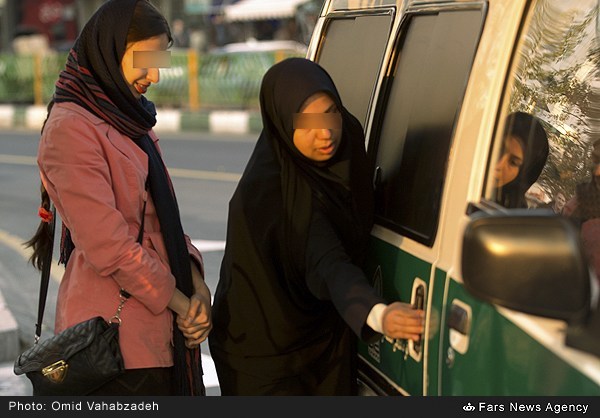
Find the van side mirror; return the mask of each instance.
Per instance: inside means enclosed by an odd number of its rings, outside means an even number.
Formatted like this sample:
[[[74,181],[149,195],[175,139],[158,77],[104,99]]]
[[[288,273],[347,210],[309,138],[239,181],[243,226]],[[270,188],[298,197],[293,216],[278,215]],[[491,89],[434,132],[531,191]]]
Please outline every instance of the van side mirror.
[[[545,317],[564,320],[570,323],[583,323],[590,313],[591,291],[589,269],[583,253],[577,228],[567,218],[548,214],[547,211],[526,210],[510,210],[505,213],[489,214],[481,211],[474,214],[464,233],[461,264],[463,281],[466,289],[481,300],[522,312]]]

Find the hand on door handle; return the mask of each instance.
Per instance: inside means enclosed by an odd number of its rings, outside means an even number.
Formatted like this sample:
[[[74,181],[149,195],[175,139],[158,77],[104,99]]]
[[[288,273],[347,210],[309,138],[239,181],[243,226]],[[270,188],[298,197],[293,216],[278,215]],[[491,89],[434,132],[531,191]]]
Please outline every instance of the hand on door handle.
[[[416,309],[410,304],[399,302],[394,302],[386,307],[382,317],[383,331],[385,336],[397,339],[410,339],[414,341],[419,341],[424,330],[424,322],[425,312],[420,309]]]

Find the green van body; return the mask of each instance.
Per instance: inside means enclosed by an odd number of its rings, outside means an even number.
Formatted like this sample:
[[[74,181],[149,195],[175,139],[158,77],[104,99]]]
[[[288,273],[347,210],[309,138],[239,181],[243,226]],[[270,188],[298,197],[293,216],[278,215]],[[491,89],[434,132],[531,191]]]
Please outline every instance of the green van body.
[[[386,299],[415,304],[420,291],[427,316],[425,333],[421,346],[384,337],[374,344],[359,343],[359,378],[364,395],[587,395],[600,396],[600,348],[584,349],[566,345],[567,321],[528,313],[528,309],[512,309],[491,298],[479,297],[467,289],[462,272],[464,231],[476,214],[511,213],[490,201],[489,175],[503,116],[512,108],[531,102],[531,111],[539,112],[532,97],[556,98],[555,92],[531,92],[523,74],[533,76],[547,68],[540,64],[527,65],[521,56],[541,19],[536,15],[558,5],[557,0],[390,1],[326,0],[314,31],[307,57],[323,65],[332,75],[345,104],[363,123],[367,140],[366,147],[377,168],[375,176],[377,210],[365,272]],[[570,1],[583,18],[572,22],[571,34],[580,29],[579,45],[583,44],[599,13],[597,0]],[[597,286],[591,276],[590,311],[597,305]],[[554,123],[552,144],[565,133]],[[556,186],[547,175],[541,185]],[[575,102],[583,117],[586,110],[580,102]],[[586,75],[600,80],[593,68]],[[524,283],[529,273],[523,272]]]

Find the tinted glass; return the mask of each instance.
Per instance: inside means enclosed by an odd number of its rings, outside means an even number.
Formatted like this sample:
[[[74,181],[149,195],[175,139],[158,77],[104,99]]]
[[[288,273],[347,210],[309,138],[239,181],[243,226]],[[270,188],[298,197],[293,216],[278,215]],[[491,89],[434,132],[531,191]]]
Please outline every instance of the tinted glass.
[[[470,9],[411,16],[406,23],[401,40],[398,46],[397,58],[390,76],[383,120],[378,136],[376,163],[378,168],[377,193],[377,214],[380,222],[425,244],[431,245],[435,237],[448,156],[455,123],[459,112],[482,26],[483,11]]]
[[[329,20],[326,27],[324,40],[320,47],[316,61],[330,73],[338,89],[345,107],[358,118],[365,127],[367,111],[373,90],[383,58],[392,21],[392,15],[378,15],[376,16],[365,16],[354,18],[338,18]]]
[[[539,0],[529,12],[529,23],[524,29],[515,57],[514,69],[510,77],[508,95],[498,128],[487,177],[487,185],[484,195],[487,199],[508,207],[517,199],[507,199],[507,189],[514,194],[516,189],[521,198],[521,208],[544,209],[570,217],[580,226],[584,248],[595,270],[600,273],[600,52],[598,12],[598,0]],[[514,112],[524,112],[540,123],[545,134],[545,141],[538,138],[544,136],[532,130],[524,140],[512,141],[511,148],[523,157],[519,167],[511,166],[507,158],[507,130],[504,121]],[[546,145],[548,150],[541,172],[528,168],[543,156]],[[503,184],[512,181],[508,186]]]

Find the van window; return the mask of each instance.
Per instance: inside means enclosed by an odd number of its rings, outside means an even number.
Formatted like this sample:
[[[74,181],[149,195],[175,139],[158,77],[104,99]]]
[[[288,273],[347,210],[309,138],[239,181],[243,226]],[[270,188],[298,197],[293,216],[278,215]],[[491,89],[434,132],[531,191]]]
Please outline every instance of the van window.
[[[540,0],[529,12],[529,17],[514,57],[513,70],[507,84],[507,96],[499,121],[489,165],[484,197],[505,207],[540,208],[571,217],[581,228],[583,243],[590,259],[596,262],[596,271],[600,273],[600,170],[600,49],[598,27],[598,0]],[[528,134],[509,143],[507,139],[514,130],[506,121],[519,112],[527,115],[541,125],[546,137],[545,143],[539,129],[531,129]],[[520,155],[519,161],[508,162],[511,151]],[[545,152],[547,156],[541,169],[539,160]]]
[[[345,107],[358,118],[364,128],[366,124],[368,109],[372,91],[376,82],[382,62],[393,18],[391,12],[383,15],[369,15],[352,18],[336,18],[326,21],[324,40],[320,46],[318,55],[315,60],[329,72],[337,87]]]
[[[384,110],[378,117],[380,129],[374,129],[377,145],[376,158],[376,186],[377,202],[376,213],[378,222],[396,231],[427,245],[432,245],[435,238],[448,157],[455,123],[459,112],[480,34],[484,17],[483,10],[470,8],[433,13],[408,15],[398,43],[381,105]]]

